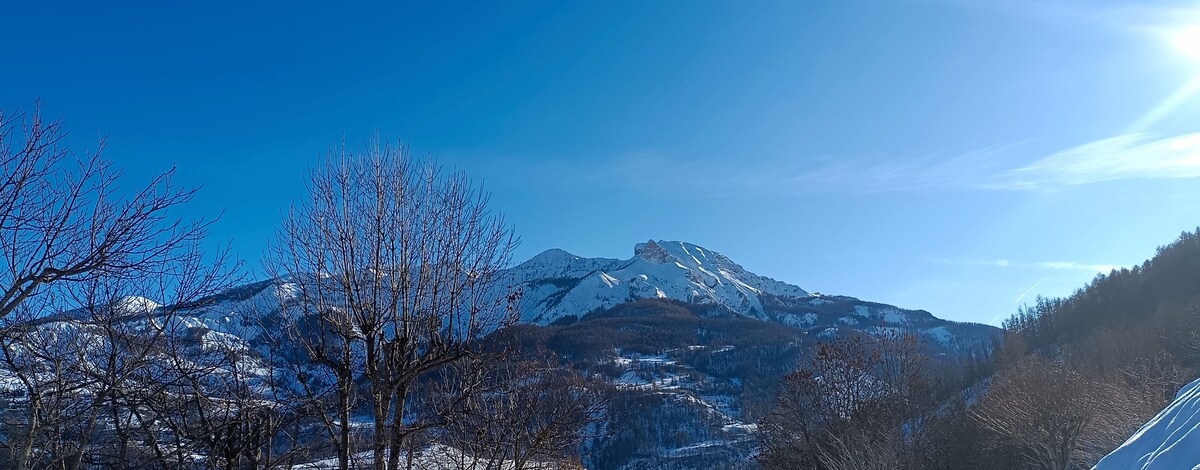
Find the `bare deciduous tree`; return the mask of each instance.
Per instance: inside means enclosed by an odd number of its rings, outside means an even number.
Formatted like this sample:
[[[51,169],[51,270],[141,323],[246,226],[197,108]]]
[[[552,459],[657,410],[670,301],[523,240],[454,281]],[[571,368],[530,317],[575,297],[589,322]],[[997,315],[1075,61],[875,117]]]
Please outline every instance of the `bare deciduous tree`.
[[[552,466],[557,469],[564,462],[579,461],[578,448],[601,418],[605,404],[600,386],[560,363],[552,353],[543,351],[524,359],[507,359],[484,365],[481,391],[465,402],[463,411],[448,427],[449,443],[463,451],[459,469],[489,468],[509,468],[516,470]]]
[[[1028,357],[998,375],[980,404],[970,411],[972,417],[991,437],[990,442],[993,447],[1008,447],[1012,452],[1020,454],[1029,465],[1035,468],[1054,470],[1091,466],[1118,445],[1161,406],[1162,398],[1146,388],[1153,385],[1119,375],[1111,376],[1086,373],[1065,362]]]
[[[919,415],[930,406],[930,371],[920,338],[916,334],[890,330],[877,337],[845,336],[818,345],[803,367],[785,377],[777,405],[759,425],[759,435],[763,445],[760,461],[767,468],[818,468],[839,469],[904,468],[902,456],[912,453],[906,447],[911,441],[902,437],[904,421]]]
[[[91,154],[78,155],[61,145],[66,135],[59,122],[45,122],[38,108],[30,118],[0,111],[0,209],[0,314],[0,318],[7,316],[50,284],[66,281],[79,282],[105,277],[126,279],[157,274],[160,268],[188,255],[179,247],[199,240],[209,224],[202,220],[187,222],[172,217],[169,210],[190,200],[195,190],[177,188],[172,182],[173,170],[157,176],[147,185],[127,198],[120,197],[117,178],[120,174],[102,154],[103,140]]]
[[[507,291],[498,285],[497,272],[508,264],[516,239],[501,217],[489,211],[487,195],[471,184],[464,174],[445,171],[432,162],[413,159],[403,147],[394,147],[374,140],[358,155],[345,148],[330,154],[324,166],[312,173],[308,198],[292,208],[281,229],[269,263],[275,275],[288,275],[298,288],[300,300],[294,338],[303,345],[310,360],[328,374],[327,387],[314,389],[315,395],[332,394],[337,402],[336,418],[327,423],[338,444],[339,466],[348,467],[351,456],[350,416],[357,393],[356,380],[364,378],[373,431],[372,446],[374,468],[398,468],[401,451],[429,429],[442,425],[443,412],[426,414],[409,403],[423,377],[476,354],[477,340],[485,333],[514,321],[506,307]]]
[[[181,309],[201,306],[196,301],[225,286],[219,265],[209,265],[196,256],[191,263],[162,267],[162,277],[147,277],[127,280],[100,278],[71,284],[63,304],[77,306],[63,313],[24,317],[23,312],[3,319],[4,369],[22,384],[24,410],[12,417],[21,423],[21,446],[12,456],[13,468],[81,468],[99,465],[176,466],[181,459],[190,460],[199,447],[184,434],[173,434],[174,442],[163,442],[162,432],[189,398],[189,390],[180,387],[188,377],[214,376],[214,369],[190,360],[197,358],[183,342],[189,333],[181,318]],[[202,396],[223,395],[225,391],[212,387],[192,394]],[[159,305],[134,293],[166,298],[171,304]]]
[[[1089,425],[1101,410],[1099,397],[1092,381],[1062,364],[1034,358],[1030,358],[1006,371],[994,381],[984,399],[972,414],[982,427],[1000,438],[1002,443],[1019,448],[1031,466],[1048,470],[1063,470],[1074,468],[1079,463],[1080,440]]]
[[[79,157],[61,144],[65,136],[58,122],[46,123],[37,110],[30,119],[0,112],[0,167],[5,168],[0,188],[0,338],[3,342],[3,367],[21,392],[10,399],[22,405],[5,414],[6,445],[11,468],[73,468],[115,464],[137,466],[154,461],[141,459],[163,448],[153,443],[161,429],[154,424],[149,398],[169,384],[162,374],[161,359],[175,354],[172,329],[180,309],[200,306],[199,301],[237,281],[228,268],[227,250],[206,257],[199,248],[210,222],[202,220],[186,221],[171,216],[174,209],[190,200],[195,191],[176,188],[170,171],[160,175],[139,191],[127,192],[118,187],[119,172],[101,155],[102,141],[95,152]],[[167,305],[158,305],[142,296],[153,296]],[[175,453],[188,451],[176,445]]]

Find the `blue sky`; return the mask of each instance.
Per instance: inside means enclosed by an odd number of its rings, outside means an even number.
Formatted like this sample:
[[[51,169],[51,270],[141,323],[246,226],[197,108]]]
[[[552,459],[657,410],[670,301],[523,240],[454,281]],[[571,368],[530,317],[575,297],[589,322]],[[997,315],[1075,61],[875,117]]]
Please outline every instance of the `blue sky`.
[[[362,141],[376,131],[482,178],[523,239],[518,259],[555,246],[583,256],[625,257],[646,238],[687,240],[722,252],[751,270],[812,289],[923,309],[954,320],[996,322],[1036,295],[1065,295],[1105,269],[1139,262],[1200,221],[1200,139],[1198,134],[1200,60],[1187,55],[1190,24],[1200,24],[1200,4],[1177,2],[974,0],[893,0],[821,2],[491,2],[426,5],[238,2],[46,5],[34,1],[5,5],[0,15],[0,108],[28,108],[39,97],[47,114],[63,118],[80,148],[108,135],[107,155],[123,166],[130,185],[174,165],[185,185],[204,185],[188,214],[223,216],[213,231],[254,268],[285,207],[303,192],[305,174],[329,145]]]

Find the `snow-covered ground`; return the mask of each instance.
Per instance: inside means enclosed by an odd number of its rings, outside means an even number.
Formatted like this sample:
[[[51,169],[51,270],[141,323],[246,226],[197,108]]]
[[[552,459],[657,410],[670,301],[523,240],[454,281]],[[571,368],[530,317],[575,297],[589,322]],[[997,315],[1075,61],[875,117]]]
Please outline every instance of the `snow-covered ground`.
[[[1181,389],[1172,402],[1136,432],[1123,444],[1099,462],[1092,470],[1200,470],[1200,378]]]
[[[434,444],[423,448],[415,452],[413,456],[413,468],[425,470],[508,470],[515,468],[514,462],[510,460],[499,462],[478,461],[468,456],[458,449],[449,446]],[[296,470],[323,470],[339,468],[337,458],[332,458],[311,462],[292,467]],[[580,468],[572,465],[553,462],[535,461],[526,463],[524,468],[532,470],[552,470]],[[372,452],[362,452],[351,456],[351,469],[364,469],[373,468],[373,461]],[[407,460],[407,455],[401,455],[402,466]]]

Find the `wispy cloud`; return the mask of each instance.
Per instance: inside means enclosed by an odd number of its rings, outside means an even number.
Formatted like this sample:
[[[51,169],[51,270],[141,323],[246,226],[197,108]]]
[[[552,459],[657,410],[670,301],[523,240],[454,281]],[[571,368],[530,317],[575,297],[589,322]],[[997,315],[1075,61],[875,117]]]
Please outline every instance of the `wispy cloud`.
[[[990,184],[999,175],[1009,170],[1005,168],[1006,152],[1020,146],[1020,143],[1001,146],[994,146],[958,153],[944,152],[918,157],[900,158],[868,163],[859,163],[853,160],[830,163],[808,169],[797,181],[807,187],[828,186],[857,189],[872,192],[906,190],[966,189]]]
[[[1044,269],[1063,270],[1080,270],[1107,273],[1120,267],[1112,264],[1095,264],[1057,261],[1055,262],[1043,262],[1031,263],[1030,266]]]
[[[1200,18],[1200,5],[1188,0],[1154,0],[1138,2],[1131,2],[1120,0],[933,0],[966,8],[983,8],[1019,17],[1057,22],[1068,21],[1099,26],[1116,31],[1140,33],[1159,33],[1164,28],[1176,26],[1180,23],[1194,21]]]
[[[574,163],[521,171],[529,178],[553,181],[569,186],[584,181],[590,186],[623,187],[684,199],[735,197],[790,196],[819,192],[850,192],[863,194],[984,190],[999,191],[1054,191],[1076,186],[1123,180],[1200,178],[1200,132],[1165,137],[1136,132],[1103,139],[1032,157],[1024,142],[963,151],[946,151],[925,155],[870,160],[853,158],[765,159],[711,158],[703,159],[679,158],[651,152],[630,153],[604,160],[594,160],[586,168]]]
[[[1055,153],[1024,166],[1000,173],[995,182],[983,184],[1002,189],[1043,189],[1129,179],[1171,179],[1200,177],[1200,132],[1165,138],[1153,138],[1145,134],[1129,134],[1091,142]]]
[[[630,153],[606,159],[531,162],[514,159],[497,160],[495,172],[499,179],[530,187],[550,185],[562,190],[585,188],[628,189],[681,199],[730,198],[789,196],[826,192],[847,192],[863,194],[898,192],[986,191],[1048,191],[1121,180],[1189,179],[1200,178],[1200,132],[1169,136],[1133,133],[1110,137],[1047,153],[1034,153],[1027,141],[970,150],[949,150],[924,155],[874,159],[828,157],[781,159],[724,158],[684,158],[652,152]]]
[[[1054,190],[1074,186],[1122,180],[1200,178],[1200,132],[1167,137],[1157,137],[1141,133],[1134,133],[1099,140],[1057,151],[1025,163],[1017,162],[1023,143],[983,148],[954,155],[939,154],[916,158],[898,159],[861,163],[851,160],[816,166],[798,175],[775,182],[774,187],[839,189],[875,192],[962,190]]]
[[[1066,261],[1050,261],[1028,262],[1012,261],[1007,259],[985,260],[955,259],[931,257],[924,257],[923,260],[940,264],[978,266],[986,266],[1000,268],[1028,268],[1044,270],[1060,270],[1083,271],[1102,273],[1107,273],[1120,267],[1114,264],[1107,264],[1085,263]]]

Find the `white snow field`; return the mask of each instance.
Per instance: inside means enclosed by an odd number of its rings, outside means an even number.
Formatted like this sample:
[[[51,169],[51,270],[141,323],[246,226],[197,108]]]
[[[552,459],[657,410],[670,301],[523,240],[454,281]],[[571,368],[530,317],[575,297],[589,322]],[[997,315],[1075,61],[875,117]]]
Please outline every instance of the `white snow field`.
[[[1134,433],[1128,440],[1098,463],[1092,470],[1200,470],[1200,378],[1182,388],[1171,403]]]

